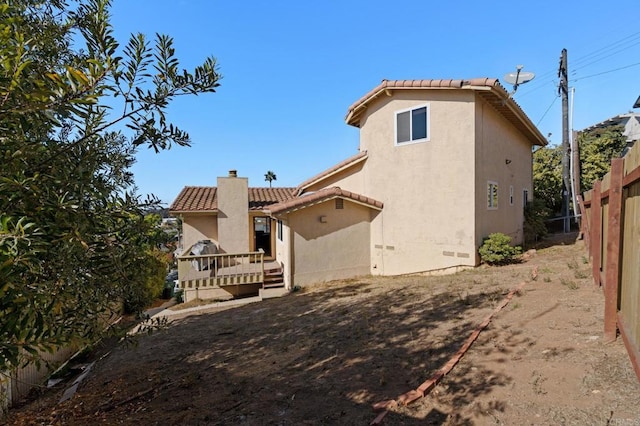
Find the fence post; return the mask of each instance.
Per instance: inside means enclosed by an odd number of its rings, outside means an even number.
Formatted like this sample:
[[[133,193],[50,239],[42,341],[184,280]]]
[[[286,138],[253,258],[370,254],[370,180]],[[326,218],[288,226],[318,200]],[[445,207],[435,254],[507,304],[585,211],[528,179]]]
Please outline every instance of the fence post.
[[[595,287],[600,287],[601,283],[601,274],[600,276],[601,262],[602,236],[602,210],[601,187],[601,181],[597,181],[594,183],[591,202],[591,215],[590,226],[591,236],[590,240],[591,244],[592,262],[592,275]]]
[[[580,216],[580,234],[581,238],[585,240],[585,245],[589,253],[591,250],[590,244],[589,225],[587,218],[586,207],[582,195],[577,195],[577,199],[579,208]]]
[[[612,159],[610,177],[608,227],[608,238],[606,250],[606,274],[604,286],[605,302],[604,327],[605,340],[610,342],[615,340],[617,335],[617,326],[618,292],[620,276],[620,255],[622,231],[622,203],[623,187],[624,159],[620,158]]]

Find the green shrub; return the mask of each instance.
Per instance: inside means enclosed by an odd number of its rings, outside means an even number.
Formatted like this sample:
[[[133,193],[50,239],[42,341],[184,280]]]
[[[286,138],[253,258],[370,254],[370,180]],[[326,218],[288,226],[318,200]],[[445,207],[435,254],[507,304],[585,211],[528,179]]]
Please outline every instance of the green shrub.
[[[518,246],[511,246],[511,237],[502,233],[493,233],[484,239],[482,246],[479,249],[479,254],[483,262],[492,265],[496,265],[512,263],[516,261],[518,256],[521,252],[521,248]]]
[[[526,204],[524,211],[524,239],[527,244],[536,242],[547,235],[548,230],[545,224],[550,215],[550,210],[541,199],[534,199]]]
[[[125,313],[136,313],[142,311],[153,302],[153,300],[161,296],[164,288],[167,265],[166,256],[158,250],[150,250],[140,256],[140,260],[138,266],[139,271],[143,274],[144,278],[137,286],[131,287],[125,296],[124,305],[124,309]]]
[[[177,304],[184,303],[184,290],[182,289],[178,289],[174,294],[175,299]]]

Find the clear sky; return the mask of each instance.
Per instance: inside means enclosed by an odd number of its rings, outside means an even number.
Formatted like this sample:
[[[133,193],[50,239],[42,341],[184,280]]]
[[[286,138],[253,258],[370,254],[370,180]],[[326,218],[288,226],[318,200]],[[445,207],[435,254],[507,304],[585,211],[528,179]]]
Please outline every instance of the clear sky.
[[[170,204],[185,185],[216,186],[216,178],[235,168],[240,176],[249,178],[249,186],[268,186],[263,175],[271,169],[278,177],[273,186],[294,186],[358,152],[359,131],[343,122],[349,106],[385,79],[411,79],[496,77],[500,79],[521,64],[525,71],[535,72],[536,79],[520,87],[513,97],[553,145],[561,142],[561,100],[557,94],[559,57],[562,49],[568,49],[569,83],[574,90],[573,129],[578,130],[630,110],[640,94],[640,0],[599,1],[443,1],[421,0],[388,1],[368,0],[281,1],[155,0],[113,0],[112,15],[116,36],[124,46],[130,33],[141,32],[152,38],[156,32],[172,35],[182,67],[191,69],[211,54],[217,58],[223,78],[217,93],[179,99],[170,109],[170,120],[191,134],[192,148],[176,147],[159,155],[143,148],[133,169],[140,194],[155,193],[165,204]]]

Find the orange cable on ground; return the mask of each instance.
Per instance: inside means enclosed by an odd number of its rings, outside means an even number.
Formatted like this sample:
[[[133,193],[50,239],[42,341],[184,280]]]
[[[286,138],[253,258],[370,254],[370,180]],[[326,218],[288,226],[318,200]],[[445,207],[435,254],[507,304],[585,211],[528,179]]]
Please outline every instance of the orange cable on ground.
[[[502,301],[474,330],[469,337],[453,357],[430,378],[421,384],[418,388],[409,391],[401,395],[395,400],[386,400],[373,404],[374,411],[383,410],[369,425],[380,425],[386,415],[400,404],[405,406],[427,395],[439,382],[444,376],[450,372],[468,350],[479,335],[481,331],[486,328],[495,314],[496,314],[506,306],[516,293],[520,291],[527,282],[523,281],[516,288],[512,289]],[[533,275],[537,276],[537,267]]]

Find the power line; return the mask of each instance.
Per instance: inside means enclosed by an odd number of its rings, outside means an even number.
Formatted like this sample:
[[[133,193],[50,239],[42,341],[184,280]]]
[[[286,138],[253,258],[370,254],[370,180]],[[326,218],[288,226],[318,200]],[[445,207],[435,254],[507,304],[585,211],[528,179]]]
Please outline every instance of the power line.
[[[536,124],[536,128],[544,118],[556,101],[558,97],[559,96],[554,96],[553,100],[552,102],[539,120]]]
[[[520,93],[516,94],[517,98],[520,99],[526,96],[543,88],[544,88],[552,82],[553,86],[557,87],[557,84],[554,79],[550,79],[552,80],[548,80],[545,82],[541,82],[539,86],[533,87],[529,86],[530,90]]]
[[[599,52],[605,51],[619,44],[622,44],[626,41],[624,40],[633,41],[636,39],[640,38],[640,31],[627,36],[612,43],[582,56],[573,61],[572,62],[578,65],[600,54]],[[631,38],[633,40],[627,40]]]
[[[573,82],[597,76],[610,73],[621,70],[629,68],[640,65],[640,62],[636,63],[621,67],[606,71],[600,72],[601,73],[592,74],[587,76],[581,77],[571,80]]]
[[[630,45],[623,47],[623,45],[640,39],[640,30],[613,42],[605,46],[584,55],[571,62],[577,65],[584,64],[573,70],[572,74],[575,75],[575,71],[588,67],[588,66],[640,44],[640,40]],[[543,79],[547,76],[555,74],[556,70],[551,70],[539,75],[536,82],[528,86],[530,90],[519,93],[515,96],[520,99],[534,92],[546,87],[551,82],[556,88],[558,85],[554,78],[548,79]],[[638,64],[634,64],[613,70],[584,77],[573,79],[570,81],[574,82],[584,78],[587,78],[603,74],[608,72],[612,72],[637,65]],[[605,56],[585,64],[583,62],[590,60],[610,51],[610,49],[618,47],[618,50]]]
[[[584,68],[589,67],[588,66],[601,61],[624,51],[630,48],[639,44],[640,44],[640,41],[639,41],[635,43],[622,49],[620,49],[594,60],[576,68],[576,71]]]

